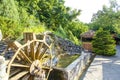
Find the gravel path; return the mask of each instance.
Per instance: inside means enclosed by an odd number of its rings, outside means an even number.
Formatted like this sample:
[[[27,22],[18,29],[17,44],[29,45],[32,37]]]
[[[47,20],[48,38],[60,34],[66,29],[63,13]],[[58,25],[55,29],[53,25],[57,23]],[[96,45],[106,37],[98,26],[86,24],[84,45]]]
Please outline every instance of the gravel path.
[[[111,57],[101,56],[96,56],[94,60],[87,71],[87,72],[83,80],[120,80],[120,45],[118,46],[117,44],[116,48],[117,50],[117,54],[116,55]]]

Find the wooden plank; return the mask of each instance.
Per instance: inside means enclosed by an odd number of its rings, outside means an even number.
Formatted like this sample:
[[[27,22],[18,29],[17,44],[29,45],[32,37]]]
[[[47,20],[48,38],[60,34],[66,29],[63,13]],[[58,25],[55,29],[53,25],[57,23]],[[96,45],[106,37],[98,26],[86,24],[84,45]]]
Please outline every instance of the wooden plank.
[[[18,80],[22,77],[28,73],[28,71],[23,71],[17,74],[13,77],[8,80]]]
[[[35,60],[35,56],[34,49],[34,42],[30,44],[30,55],[33,60]]]
[[[34,80],[34,76],[33,75],[29,75],[31,76],[27,79],[30,80]]]
[[[22,70],[20,69],[15,69],[15,68],[11,70],[9,78],[10,77],[11,77],[20,72]]]
[[[13,64],[12,62],[11,66],[16,67],[20,67],[29,68],[30,66],[25,65],[17,63],[15,63]]]
[[[30,74],[28,74],[24,76],[21,80],[28,80],[28,79],[30,76]]]
[[[30,32],[25,32],[24,35],[25,44],[29,39],[29,41],[34,40],[36,40],[36,35],[34,33]]]
[[[22,46],[19,42],[15,41],[14,40],[13,46],[17,51],[18,49],[19,48]],[[16,57],[18,60],[23,60],[24,59],[22,55],[22,54],[19,53]]]
[[[13,42],[13,46],[17,49],[21,47],[22,46],[19,42],[15,41]]]
[[[19,48],[17,51],[9,62],[8,64],[7,71],[8,76],[9,75],[12,62],[13,62],[20,50]]]
[[[36,40],[36,35],[34,33],[30,32],[26,32],[25,31],[24,36],[25,43],[29,42],[27,41]],[[29,54],[34,61],[35,59],[34,46],[34,42],[30,44],[30,54],[28,51],[28,47],[26,45],[25,50],[25,52],[28,56]]]

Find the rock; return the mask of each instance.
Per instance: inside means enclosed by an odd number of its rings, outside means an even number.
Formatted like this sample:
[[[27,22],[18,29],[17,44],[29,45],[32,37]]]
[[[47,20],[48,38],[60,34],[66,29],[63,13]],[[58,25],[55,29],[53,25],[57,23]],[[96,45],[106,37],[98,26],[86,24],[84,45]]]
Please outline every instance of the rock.
[[[8,76],[6,72],[6,68],[5,59],[3,56],[0,56],[0,80],[8,80]]]

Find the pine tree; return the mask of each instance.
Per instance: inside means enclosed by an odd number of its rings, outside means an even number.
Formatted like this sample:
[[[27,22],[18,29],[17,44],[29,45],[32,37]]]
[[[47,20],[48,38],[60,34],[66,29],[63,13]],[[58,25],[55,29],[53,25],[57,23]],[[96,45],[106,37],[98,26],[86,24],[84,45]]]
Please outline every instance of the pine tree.
[[[93,48],[93,52],[94,52],[99,55],[111,56],[116,54],[115,46],[115,42],[112,36],[111,36],[109,31],[103,30],[101,27],[96,33],[95,37],[94,35],[94,40],[92,42]]]

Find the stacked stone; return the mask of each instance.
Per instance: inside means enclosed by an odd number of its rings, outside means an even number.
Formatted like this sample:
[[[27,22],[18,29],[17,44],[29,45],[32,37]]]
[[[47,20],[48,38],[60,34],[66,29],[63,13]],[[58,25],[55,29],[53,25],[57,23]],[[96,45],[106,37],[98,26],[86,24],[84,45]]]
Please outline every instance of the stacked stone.
[[[6,44],[2,41],[0,41],[0,55],[4,56],[6,59],[10,59],[13,55],[14,52],[13,51],[8,49],[9,50],[5,50],[7,49],[7,44]]]
[[[69,54],[80,54],[82,50],[81,51],[82,48],[80,46],[76,45],[70,41],[68,40],[63,39],[59,37],[58,38],[56,42],[58,43],[58,47],[59,45],[62,50],[63,48],[63,51],[67,52]]]
[[[3,53],[7,46],[4,42],[0,41],[0,54]]]
[[[66,80],[79,80],[80,76],[81,75],[85,72],[83,72],[86,68],[87,70],[87,68],[90,63],[90,58],[92,57],[91,54],[92,53],[87,52],[83,52],[82,50],[81,56],[73,62],[68,66],[65,68],[65,70],[68,74],[67,73],[68,77],[67,76]]]

